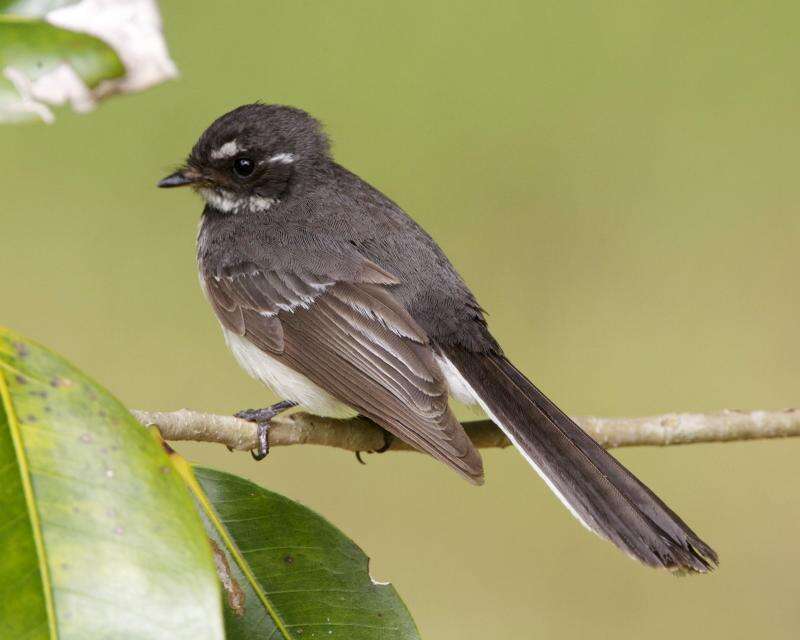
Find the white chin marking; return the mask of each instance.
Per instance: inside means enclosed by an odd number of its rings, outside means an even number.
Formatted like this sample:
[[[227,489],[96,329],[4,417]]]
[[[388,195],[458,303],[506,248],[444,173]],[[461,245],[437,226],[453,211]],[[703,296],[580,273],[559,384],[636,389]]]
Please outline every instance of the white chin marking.
[[[541,469],[529,456],[514,437],[510,429],[506,428],[493,414],[484,401],[477,395],[468,382],[461,374],[455,365],[444,356],[436,355],[436,360],[446,378],[450,393],[458,400],[467,404],[478,404],[494,423],[499,426],[515,447],[522,455],[575,518],[588,530],[597,533],[578,513],[554,484],[544,473]]]
[[[218,190],[204,187],[197,190],[203,198],[209,204],[223,212],[231,212],[239,207],[239,201],[233,198],[231,194],[223,190]]]
[[[210,153],[210,157],[215,160],[233,157],[243,150],[238,144],[236,140],[231,140],[222,145]]]
[[[301,407],[316,415],[338,418],[353,417],[357,412],[339,401],[301,374],[296,372],[276,359],[270,356],[243,337],[222,327],[226,343],[239,364],[249,375],[263,383],[282,399],[294,401]]]
[[[197,190],[205,201],[217,209],[225,213],[233,213],[245,208],[249,209],[256,212],[264,212],[277,202],[276,199],[257,196],[252,196],[240,198],[236,198],[232,193],[226,190],[205,187]]]
[[[296,159],[296,155],[289,153],[279,153],[269,158],[268,162],[271,164],[275,163],[284,164],[289,164],[293,163]]]
[[[276,199],[262,197],[258,196],[252,196],[247,199],[247,204],[252,211],[262,212],[268,210],[272,205],[276,203]]]

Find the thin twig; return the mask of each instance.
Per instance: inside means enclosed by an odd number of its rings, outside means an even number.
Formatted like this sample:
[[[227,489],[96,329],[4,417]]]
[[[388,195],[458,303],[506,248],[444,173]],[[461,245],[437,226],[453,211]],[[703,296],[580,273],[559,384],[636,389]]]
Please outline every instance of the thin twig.
[[[658,446],[706,442],[723,442],[800,436],[800,409],[788,409],[776,411],[749,411],[725,410],[712,413],[673,413],[650,417],[620,418],[576,417],[577,423],[605,448],[645,445]],[[269,437],[271,447],[301,444],[316,444],[354,451],[373,451],[384,446],[384,432],[372,422],[361,417],[344,420],[325,418],[300,412],[273,419]],[[166,440],[216,442],[238,450],[256,449],[256,428],[254,424],[234,417],[210,414],[184,409],[172,412],[132,411],[141,424],[157,426]],[[503,433],[489,420],[481,420],[462,423],[477,448],[507,447],[510,443]],[[411,446],[394,438],[388,449],[393,451],[414,450]]]

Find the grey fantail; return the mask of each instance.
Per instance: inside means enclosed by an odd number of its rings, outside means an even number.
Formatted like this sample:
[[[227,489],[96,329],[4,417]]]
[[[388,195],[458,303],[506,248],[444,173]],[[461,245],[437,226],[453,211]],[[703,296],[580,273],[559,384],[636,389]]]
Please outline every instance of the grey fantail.
[[[676,571],[705,572],[717,565],[717,554],[650,490],[584,432],[513,365],[489,331],[480,305],[435,241],[393,201],[334,161],[321,125],[305,111],[285,106],[252,104],[235,109],[216,120],[197,141],[183,168],[159,182],[159,187],[193,186],[206,202],[198,238],[197,258],[203,289],[220,322],[226,342],[241,366],[287,401],[268,409],[243,414],[263,425],[279,409],[297,404],[319,415],[339,416],[361,413],[397,437],[440,460],[475,484],[483,483],[483,461],[449,407],[449,396],[482,407],[580,523],[647,565]]]

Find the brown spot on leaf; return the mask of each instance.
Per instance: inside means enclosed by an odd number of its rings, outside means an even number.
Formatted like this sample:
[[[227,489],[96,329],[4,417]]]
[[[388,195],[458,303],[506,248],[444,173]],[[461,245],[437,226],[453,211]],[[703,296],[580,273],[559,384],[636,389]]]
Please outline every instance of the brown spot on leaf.
[[[88,444],[92,442],[93,440],[92,435],[88,433],[83,433],[79,438],[82,443]]]
[[[24,358],[26,357],[31,353],[27,345],[23,343],[15,341],[12,345],[19,357]]]
[[[241,587],[232,574],[227,556],[213,539],[209,538],[214,558],[216,570],[227,596],[228,604],[236,615],[242,617],[245,612],[245,594]]]
[[[52,378],[50,382],[51,386],[55,388],[68,388],[74,386],[74,382],[67,378],[57,376]]]
[[[17,383],[23,385],[27,384],[27,378],[24,376],[19,374],[15,376],[15,379]]]
[[[283,559],[285,564],[288,565],[292,565],[294,562],[294,557],[290,555],[286,555]]]

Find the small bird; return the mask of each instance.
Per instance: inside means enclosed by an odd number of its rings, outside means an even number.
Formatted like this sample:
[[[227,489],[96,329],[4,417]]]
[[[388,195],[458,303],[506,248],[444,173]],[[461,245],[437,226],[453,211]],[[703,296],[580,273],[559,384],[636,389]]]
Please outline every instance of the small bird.
[[[395,436],[435,457],[475,484],[484,482],[482,459],[449,407],[449,397],[481,406],[580,523],[646,565],[678,572],[707,572],[718,564],[717,554],[652,492],[582,430],[513,365],[489,331],[481,306],[435,241],[393,201],[335,161],[321,124],[306,112],[292,107],[257,103],[239,107],[213,121],[194,146],[184,166],[158,183],[158,187],[192,186],[205,201],[196,247],[201,286],[221,325],[227,345],[244,370],[286,400],[270,407],[238,414],[259,424],[259,457],[267,453],[269,419],[287,407],[300,406],[315,414],[336,417],[364,415]]]

